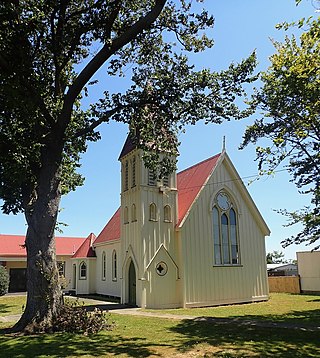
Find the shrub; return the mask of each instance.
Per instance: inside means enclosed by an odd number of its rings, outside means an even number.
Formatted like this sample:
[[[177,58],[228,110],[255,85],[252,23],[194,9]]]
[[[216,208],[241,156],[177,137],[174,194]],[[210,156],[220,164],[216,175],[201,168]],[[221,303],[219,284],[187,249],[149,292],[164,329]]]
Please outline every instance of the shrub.
[[[53,320],[52,331],[57,332],[81,333],[86,335],[95,333],[99,332],[103,330],[111,330],[114,325],[109,323],[109,316],[107,312],[100,309],[95,308],[92,312],[88,312],[85,307],[77,302],[71,303],[67,302],[60,306],[59,313],[55,316]]]
[[[4,295],[5,294],[8,292],[9,284],[9,274],[7,270],[2,266],[0,264],[0,296]]]

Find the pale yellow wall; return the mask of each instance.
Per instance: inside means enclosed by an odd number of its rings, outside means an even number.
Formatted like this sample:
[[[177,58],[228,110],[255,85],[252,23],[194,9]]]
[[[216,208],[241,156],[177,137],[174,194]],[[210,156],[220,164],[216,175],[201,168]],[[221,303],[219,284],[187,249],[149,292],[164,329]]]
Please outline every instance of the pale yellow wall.
[[[96,267],[95,258],[87,258],[83,259],[72,259],[72,264],[76,264],[77,269],[76,276],[77,274],[76,283],[76,294],[85,294],[96,293],[95,280]],[[79,269],[80,265],[83,261],[86,263],[87,267],[87,274],[86,279],[80,279],[80,274]],[[70,282],[70,286],[71,288],[71,284]],[[71,268],[72,270],[72,265]]]
[[[265,253],[265,239],[261,229],[255,221],[250,211],[251,203],[240,194],[243,189],[231,174],[232,170],[227,170],[224,165],[220,170],[216,170],[196,201],[179,235],[182,250],[181,254],[183,259],[182,276],[184,287],[184,305],[189,306],[214,305],[220,304],[260,300],[268,298],[268,289]],[[240,254],[241,262],[239,266],[225,267],[213,267],[213,235],[211,206],[214,195],[222,188],[229,192],[236,204],[236,209],[238,213],[238,223],[240,243]]]
[[[130,184],[131,173],[129,164],[129,190],[121,193],[121,206],[122,210],[121,223],[121,244],[122,262],[123,266],[122,273],[123,278],[122,285],[122,298],[125,303],[128,297],[127,291],[128,287],[128,263],[132,258],[135,264],[137,281],[137,305],[143,307],[148,306],[148,302],[154,300],[150,295],[150,283],[148,283],[149,278],[146,269],[152,259],[162,243],[176,262],[178,256],[176,246],[175,233],[177,192],[176,189],[176,174],[171,174],[169,180],[171,190],[164,192],[160,191],[159,187],[148,186],[148,171],[145,167],[142,161],[141,152],[135,150],[121,160],[123,164],[127,160],[131,161],[134,154],[136,157],[136,186],[131,189]],[[149,207],[151,203],[155,203],[157,208],[156,221],[149,221]],[[170,204],[172,220],[171,222],[164,222],[164,206]],[[132,204],[136,206],[137,221],[132,222],[131,212]],[[129,223],[124,223],[123,211],[127,205],[129,213]],[[177,297],[175,304],[180,300]],[[131,256],[128,255],[130,250]],[[122,164],[122,171],[124,167]]]
[[[151,262],[147,269],[148,279],[145,283],[147,299],[146,304],[146,308],[175,308],[181,306],[181,291],[179,273],[178,267],[174,263],[164,248],[162,246]],[[167,264],[167,273],[162,276],[157,273],[156,268],[158,264],[163,262]]]
[[[99,294],[120,297],[121,293],[121,264],[120,260],[121,258],[120,245],[120,241],[95,247],[96,257],[96,273],[95,277],[96,287],[96,292]],[[112,275],[112,254],[115,249],[117,253],[117,280],[113,280]],[[102,254],[103,250],[106,254],[106,278],[104,281],[102,278]]]
[[[300,276],[301,288],[302,291],[320,292],[320,251],[316,251],[312,252],[297,252],[298,272]]]

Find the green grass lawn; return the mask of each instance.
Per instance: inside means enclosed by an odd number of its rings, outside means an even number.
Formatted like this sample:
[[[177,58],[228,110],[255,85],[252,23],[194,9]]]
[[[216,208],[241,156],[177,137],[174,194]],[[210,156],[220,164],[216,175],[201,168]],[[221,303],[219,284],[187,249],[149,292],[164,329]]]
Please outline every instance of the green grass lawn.
[[[272,293],[268,301],[249,304],[244,304],[221,306],[205,308],[175,309],[165,310],[161,310],[162,313],[166,313],[178,315],[186,315],[198,317],[236,318],[243,319],[269,320],[275,322],[285,322],[291,324],[302,323],[305,325],[311,325],[315,324],[320,325],[320,296],[277,293]],[[148,310],[148,312],[157,312],[157,310]]]
[[[201,322],[193,320],[177,320],[149,317],[110,314],[110,320],[115,322],[115,328],[111,331],[105,331],[93,336],[87,336],[71,334],[61,334],[26,336],[20,336],[0,335],[0,357],[55,357],[155,357],[289,357],[320,357],[320,331],[315,332],[297,329],[268,328],[245,325],[239,325],[235,323],[221,325],[208,321]],[[266,318],[289,323],[299,318],[300,322],[306,324],[319,325],[320,296],[309,296],[272,294],[270,302],[200,309],[184,310],[170,310],[165,312],[193,315],[221,317],[236,317],[262,319]],[[22,301],[16,297],[12,300],[7,298],[0,297],[0,317],[21,310]]]

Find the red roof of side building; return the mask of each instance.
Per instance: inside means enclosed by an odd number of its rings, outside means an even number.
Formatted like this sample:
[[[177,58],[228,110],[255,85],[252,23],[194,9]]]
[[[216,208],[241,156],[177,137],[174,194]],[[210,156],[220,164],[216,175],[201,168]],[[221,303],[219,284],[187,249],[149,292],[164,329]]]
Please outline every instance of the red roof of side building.
[[[181,226],[193,203],[204,185],[215,168],[221,154],[218,154],[180,172],[177,175],[178,203],[178,214],[177,227]],[[120,239],[120,208],[119,208],[98,236],[94,244],[107,242],[113,240]]]
[[[0,257],[26,257],[26,250],[24,247],[25,239],[25,235],[8,235],[0,234]],[[60,256],[72,256],[84,242],[85,238],[75,237],[56,237],[56,254]]]
[[[98,236],[94,243],[95,244],[111,241],[116,240],[120,238],[120,209],[119,207],[113,216],[106,225]]]
[[[85,240],[75,253],[72,258],[81,258],[96,257],[95,253],[92,247],[92,244],[96,238],[96,237],[92,232]]]

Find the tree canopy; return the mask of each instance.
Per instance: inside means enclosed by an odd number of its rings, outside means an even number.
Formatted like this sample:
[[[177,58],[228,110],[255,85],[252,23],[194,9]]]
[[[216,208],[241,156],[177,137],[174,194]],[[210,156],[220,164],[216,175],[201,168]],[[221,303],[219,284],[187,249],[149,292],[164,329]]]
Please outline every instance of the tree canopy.
[[[262,117],[255,120],[254,124],[247,128],[244,137],[242,147],[252,143],[256,143],[261,139],[267,139],[270,144],[265,146],[257,146],[256,153],[260,170],[272,172],[282,163],[286,167],[299,191],[310,198],[310,205],[293,212],[283,209],[279,211],[288,217],[291,225],[298,223],[302,224],[303,228],[298,234],[287,239],[282,242],[284,247],[294,243],[316,244],[313,249],[320,247],[316,242],[320,239],[320,18],[316,19],[311,18],[307,20],[303,19],[293,24],[283,23],[277,27],[287,29],[293,26],[297,26],[303,30],[299,39],[294,36],[286,36],[284,42],[274,42],[276,53],[270,58],[271,64],[267,71],[261,74],[262,86],[252,97],[251,105],[256,110],[261,110]]]
[[[155,163],[163,170],[171,171],[174,163],[161,163],[159,152],[175,152],[178,145],[175,134],[183,125],[203,120],[209,123],[220,123],[231,118],[239,119],[247,116],[251,109],[239,110],[235,99],[245,94],[244,85],[254,81],[255,54],[219,73],[204,69],[196,69],[188,60],[188,52],[201,52],[213,45],[213,41],[206,36],[206,30],[213,26],[215,20],[206,10],[194,11],[191,0],[142,0],[138,2],[132,0],[8,0],[0,2],[0,197],[3,201],[2,210],[6,213],[24,212],[28,226],[26,239],[28,288],[27,306],[21,319],[15,329],[19,330],[37,321],[37,325],[49,326],[52,318],[58,312],[61,293],[57,283],[57,267],[55,259],[54,234],[61,196],[83,183],[83,178],[77,173],[81,153],[85,152],[88,141],[97,141],[100,137],[98,126],[111,120],[127,123],[137,139],[137,145],[144,149],[146,163],[151,166]],[[96,85],[95,74],[103,65],[105,76],[101,79],[106,89],[102,98],[88,108],[82,108],[81,99],[88,94],[88,86]],[[114,92],[107,80],[112,77],[123,76],[131,75],[131,81],[126,91]]]

